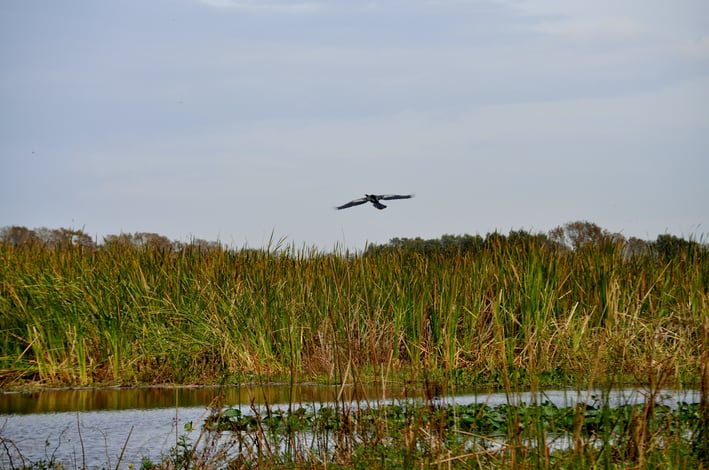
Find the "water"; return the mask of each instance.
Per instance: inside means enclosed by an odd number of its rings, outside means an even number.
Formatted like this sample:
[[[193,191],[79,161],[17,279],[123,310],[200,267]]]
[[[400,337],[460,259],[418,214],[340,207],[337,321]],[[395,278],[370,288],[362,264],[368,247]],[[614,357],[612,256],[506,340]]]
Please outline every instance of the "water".
[[[3,438],[12,440],[23,457],[35,462],[41,460],[49,461],[53,458],[61,462],[69,468],[81,468],[85,464],[88,468],[115,467],[125,444],[122,464],[139,466],[143,456],[156,462],[176,444],[176,429],[180,434],[185,423],[192,420],[197,422],[205,412],[203,407],[180,408],[177,420],[175,410],[165,408],[159,409],[135,410],[45,413],[1,416]],[[5,468],[10,465],[5,454],[0,460],[0,466]]]
[[[156,462],[169,453],[185,430],[185,425],[191,423],[194,429],[190,435],[196,438],[201,424],[208,414],[208,406],[216,397],[223,396],[225,404],[241,408],[246,414],[252,405],[261,406],[266,402],[285,409],[290,401],[298,406],[316,407],[344,399],[357,403],[376,404],[418,398],[419,394],[405,387],[387,389],[373,388],[368,390],[312,385],[301,385],[295,388],[277,384],[266,386],[211,388],[165,388],[58,390],[29,393],[0,394],[0,435],[7,449],[20,451],[11,453],[0,445],[0,468],[15,466],[21,466],[20,454],[26,459],[24,463],[55,459],[62,462],[67,468],[115,468],[121,455],[120,468],[139,467],[143,458]],[[604,395],[599,391],[578,392],[569,390],[551,390],[542,392],[526,392],[509,396],[504,393],[482,393],[453,395],[440,399],[447,404],[486,403],[491,406],[506,403],[541,403],[548,400],[560,407],[571,406],[578,402],[590,403]],[[612,406],[644,402],[649,394],[639,389],[613,390],[604,396]],[[657,397],[658,401],[673,407],[679,400],[691,403],[700,401],[698,391],[663,390]]]

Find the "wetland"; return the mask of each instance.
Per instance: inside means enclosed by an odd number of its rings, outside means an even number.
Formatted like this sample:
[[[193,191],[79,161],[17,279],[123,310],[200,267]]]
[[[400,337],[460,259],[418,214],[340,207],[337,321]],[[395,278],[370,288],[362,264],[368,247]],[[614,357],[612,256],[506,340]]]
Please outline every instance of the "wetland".
[[[651,243],[627,239],[578,222],[547,235],[516,232],[483,236],[445,236],[438,241],[397,240],[356,253],[298,249],[277,243],[260,250],[226,248],[218,244],[172,242],[145,235],[107,237],[101,245],[66,229],[51,241],[28,232],[4,230],[0,248],[0,381],[3,418],[41,416],[46,424],[61,415],[66,429],[76,429],[70,454],[60,461],[67,468],[84,467],[90,428],[107,433],[91,420],[97,414],[113,413],[118,449],[138,442],[141,402],[150,393],[151,410],[162,410],[169,439],[148,438],[159,450],[139,465],[149,468],[248,468],[271,466],[290,468],[440,468],[636,467],[688,468],[709,465],[709,399],[709,252],[704,244],[663,235]],[[6,466],[38,468],[59,462],[49,453],[23,460],[10,424],[0,428]],[[520,400],[521,393],[539,394],[548,389],[568,391],[571,397],[593,389],[595,394],[569,404],[540,399]],[[459,403],[472,390],[503,394],[504,403]],[[104,436],[102,467],[127,463]],[[623,390],[642,390],[643,401],[616,405],[609,397]],[[56,397],[50,388],[71,387],[70,399]],[[25,400],[26,414],[9,408],[13,400]],[[135,411],[134,424],[120,419]]]

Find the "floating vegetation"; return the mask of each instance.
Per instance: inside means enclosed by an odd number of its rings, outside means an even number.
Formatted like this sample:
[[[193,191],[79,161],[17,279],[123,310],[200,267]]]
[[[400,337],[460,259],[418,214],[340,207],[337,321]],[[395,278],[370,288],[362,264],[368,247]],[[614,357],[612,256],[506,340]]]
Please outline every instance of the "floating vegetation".
[[[343,409],[337,406],[324,406],[317,408],[297,408],[290,411],[252,408],[248,414],[237,408],[216,409],[205,422],[205,431],[229,436],[231,449],[242,466],[259,465],[264,462],[293,466],[333,464],[380,468],[407,468],[412,465],[436,466],[445,462],[456,463],[456,467],[477,468],[489,465],[506,468],[516,462],[536,463],[543,467],[582,462],[591,466],[600,463],[637,463],[676,451],[677,463],[690,464],[695,458],[690,450],[699,422],[699,404],[680,403],[674,408],[665,405],[631,404],[614,407],[597,403],[561,408],[547,401],[537,405],[499,405],[492,407],[485,404],[453,405],[444,406],[408,403]]]

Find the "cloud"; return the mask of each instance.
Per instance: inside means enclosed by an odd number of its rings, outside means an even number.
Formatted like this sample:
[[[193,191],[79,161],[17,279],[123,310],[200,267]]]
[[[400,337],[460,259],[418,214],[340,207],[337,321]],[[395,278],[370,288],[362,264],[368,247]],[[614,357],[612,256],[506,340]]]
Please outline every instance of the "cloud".
[[[645,31],[643,27],[637,22],[628,18],[620,17],[605,17],[593,19],[569,19],[539,23],[528,28],[530,30],[547,34],[564,36],[578,38],[596,38],[625,39],[642,35]]]
[[[209,6],[219,8],[224,8],[243,9],[255,11],[268,11],[279,12],[304,13],[314,11],[321,8],[322,4],[318,2],[301,2],[270,0],[201,0],[201,2]]]
[[[635,37],[639,35],[663,38],[685,38],[705,34],[708,24],[709,3],[704,0],[679,0],[672,2],[657,0],[648,0],[640,6],[633,2],[619,2],[615,0],[598,0],[591,2],[577,2],[565,0],[492,0],[520,13],[535,25],[530,28],[551,34],[560,34],[577,36],[606,35],[617,38]]]
[[[683,50],[688,56],[694,58],[698,59],[703,60],[709,59],[709,36],[704,36],[695,39],[687,41],[684,45]]]

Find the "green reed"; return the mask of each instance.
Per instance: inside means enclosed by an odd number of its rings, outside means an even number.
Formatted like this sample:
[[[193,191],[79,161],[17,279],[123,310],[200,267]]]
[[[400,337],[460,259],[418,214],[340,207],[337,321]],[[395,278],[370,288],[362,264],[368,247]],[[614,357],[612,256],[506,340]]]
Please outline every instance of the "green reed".
[[[393,377],[505,386],[512,377],[522,386],[587,381],[607,377],[645,383],[649,378],[697,383],[701,348],[698,334],[708,313],[709,258],[705,254],[662,259],[649,254],[625,257],[622,244],[611,241],[566,251],[528,240],[514,242],[493,238],[479,251],[422,253],[403,250],[375,250],[357,254],[329,253],[284,246],[262,250],[233,250],[218,246],[184,245],[177,248],[133,245],[114,240],[99,247],[0,244],[0,315],[3,324],[0,358],[4,386],[32,382],[51,384],[140,383],[210,383],[283,377],[300,380],[327,377],[377,379],[384,370]]]

